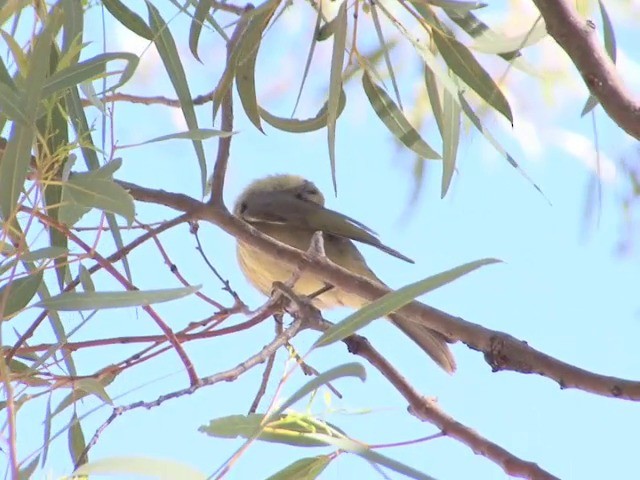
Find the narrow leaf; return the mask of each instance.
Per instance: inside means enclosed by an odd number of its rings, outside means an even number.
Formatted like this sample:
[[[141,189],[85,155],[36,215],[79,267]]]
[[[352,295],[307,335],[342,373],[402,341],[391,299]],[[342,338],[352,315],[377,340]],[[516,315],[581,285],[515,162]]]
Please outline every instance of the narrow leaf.
[[[325,346],[341,340],[359,330],[374,320],[389,314],[398,310],[418,297],[453,281],[483,266],[498,263],[499,260],[489,258],[468,263],[408,285],[385,295],[354,313],[324,332],[320,338],[314,343],[314,347]]]
[[[163,135],[143,142],[132,144],[124,145],[117,147],[120,149],[135,147],[148,144],[170,140],[178,139],[199,140],[204,140],[215,137],[228,137],[234,134],[234,132],[226,132],[219,130],[202,128],[197,130],[180,132],[178,133]]]
[[[318,130],[327,126],[327,102],[323,106],[314,117],[302,120],[279,117],[273,115],[264,109],[260,107],[260,115],[271,126],[280,130],[292,133],[305,133]],[[346,104],[346,96],[342,90],[340,97],[338,116],[342,113]]]
[[[324,471],[331,461],[331,457],[327,455],[319,455],[321,456],[303,458],[294,462],[283,469],[268,477],[267,480],[289,480],[293,479],[302,480],[312,480],[317,478]]]
[[[39,270],[27,276],[10,281],[0,288],[0,320],[5,320],[26,307],[36,293],[43,279],[43,271]],[[4,309],[1,308],[4,303]]]
[[[157,290],[137,291],[97,292],[66,292],[40,301],[34,306],[59,311],[100,310],[98,309],[133,307],[165,302],[181,298],[191,294],[200,289],[200,286],[191,286],[187,287]]]
[[[74,412],[72,416],[71,423],[68,432],[68,446],[74,465],[83,465],[87,460],[83,453],[86,448],[86,443],[83,431],[77,414]]]
[[[333,37],[332,59],[331,60],[329,86],[329,96],[327,104],[327,121],[328,143],[332,179],[335,193],[337,194],[336,165],[335,158],[335,143],[336,125],[338,114],[340,99],[342,92],[342,72],[346,43],[347,21],[347,0],[343,1],[334,20],[335,24],[335,29]]]
[[[113,17],[129,30],[134,33],[147,40],[152,41],[154,36],[152,31],[140,16],[128,8],[124,3],[119,0],[103,0],[102,3]],[[204,1],[199,3],[205,3]]]
[[[442,129],[441,133],[443,141],[443,171],[441,189],[441,196],[443,199],[449,188],[456,166],[456,159],[460,136],[460,130],[461,108],[457,99],[453,97],[449,91],[445,90],[443,93],[443,101],[442,106],[443,110]]]
[[[363,87],[371,105],[377,115],[387,127],[392,134],[402,143],[417,154],[424,158],[431,159],[439,159],[440,155],[427,144],[409,122],[399,108],[382,88],[374,84],[367,72],[364,72],[362,79]]]
[[[189,130],[195,130],[199,128],[186,75],[175,42],[167,25],[161,16],[157,8],[147,0],[150,27],[154,35],[154,43],[162,60],[169,77],[178,97],[185,120]],[[207,175],[205,154],[201,140],[192,140],[200,168],[202,193],[206,188]]]
[[[513,124],[513,116],[508,102],[505,96],[491,77],[475,58],[471,52],[461,43],[454,38],[442,33],[435,28],[432,28],[432,37],[440,53],[451,70],[484,100],[495,109],[502,114]]]
[[[91,475],[111,475],[144,476],[149,478],[168,479],[195,480],[207,480],[206,475],[194,469],[188,465],[164,458],[160,459],[137,457],[110,457],[90,462],[83,465],[76,469],[73,474],[75,478]]]
[[[335,367],[315,377],[300,388],[267,417],[267,422],[283,414],[285,410],[304,397],[308,394],[316,390],[320,387],[338,379],[344,377],[356,377],[364,382],[366,378],[366,370],[358,363],[350,363]]]

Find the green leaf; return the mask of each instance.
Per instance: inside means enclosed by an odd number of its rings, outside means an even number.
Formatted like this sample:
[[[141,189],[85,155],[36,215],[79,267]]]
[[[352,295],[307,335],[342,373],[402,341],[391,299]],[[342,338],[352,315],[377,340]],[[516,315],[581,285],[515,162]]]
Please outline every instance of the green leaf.
[[[321,337],[314,343],[314,347],[325,346],[341,340],[359,330],[374,320],[387,315],[398,310],[418,297],[453,281],[483,266],[498,263],[499,260],[489,258],[468,263],[408,285],[387,294],[350,315],[323,333]]]
[[[89,292],[65,292],[40,301],[34,306],[51,310],[62,311],[96,310],[111,308],[119,308],[141,306],[165,302],[181,298],[200,290],[200,286],[185,287],[157,290],[137,291]]]
[[[149,23],[154,36],[154,43],[162,60],[168,75],[178,97],[187,126],[190,131],[199,129],[192,99],[185,72],[175,42],[167,25],[154,5],[147,0],[146,3],[149,15]],[[200,167],[202,192],[205,192],[207,179],[206,160],[202,142],[198,140],[193,140],[193,144]]]
[[[125,52],[113,52],[111,53],[99,54],[85,61],[73,65],[56,72],[48,78],[43,89],[43,96],[48,97],[59,91],[74,87],[83,82],[104,76],[106,71],[106,64],[111,61],[118,60],[125,60],[127,64],[117,84],[110,88],[109,91],[115,89],[122,85],[131,78],[139,62],[139,57],[131,53]]]
[[[443,115],[440,91],[433,71],[426,67],[425,66],[424,72],[427,94],[438,129],[440,131],[441,135],[444,130],[443,121]]]
[[[106,404],[113,405],[113,402],[106,391],[104,387],[98,380],[91,378],[83,378],[77,379],[74,383],[74,389],[81,390],[89,394],[96,396]]]
[[[296,99],[293,110],[292,116],[295,115],[303,90],[309,71],[312,60],[315,50],[316,45],[318,41],[317,37],[317,33],[320,27],[322,18],[322,13],[320,8],[317,9],[316,22],[310,44],[309,51],[307,56],[299,90]]]
[[[241,102],[247,116],[257,129],[264,133],[261,126],[259,108],[257,100],[255,84],[255,67],[259,50],[261,45],[263,33],[281,0],[271,0],[264,5],[253,11],[238,46],[237,63],[235,67],[235,73],[236,85]]]
[[[441,189],[441,198],[444,198],[449,188],[456,166],[456,159],[460,136],[461,108],[456,98],[452,96],[449,91],[444,90],[443,94],[442,111],[442,127],[441,134],[443,141],[443,171]]]
[[[427,0],[427,3],[442,8],[446,10],[463,13],[472,10],[483,8],[488,5],[485,3],[473,1],[464,1],[442,0]]]
[[[608,13],[603,2],[599,0],[599,4],[602,20],[604,43],[605,49],[608,55],[614,64],[616,63],[617,55],[617,50],[615,32]],[[581,117],[585,115],[595,108],[599,103],[598,99],[594,96],[590,94],[581,113]]]
[[[22,261],[31,262],[38,261],[44,259],[53,259],[68,255],[68,250],[66,247],[54,246],[49,246],[29,252],[24,254],[20,257]]]
[[[317,478],[324,471],[331,461],[332,457],[325,455],[320,455],[315,457],[309,457],[300,459],[294,462],[283,469],[268,477],[267,480],[312,480]]]
[[[95,286],[91,277],[91,274],[83,264],[79,264],[79,277],[82,287],[85,292],[95,292]]]
[[[393,89],[400,110],[403,109],[398,86],[396,80],[391,61],[388,51],[383,48],[383,55],[388,72],[391,79]],[[375,3],[371,2],[371,13],[378,39],[382,48],[387,43],[384,38]]]
[[[309,416],[294,413],[290,413],[265,423],[266,418],[263,414],[233,415],[211,420],[208,425],[199,427],[199,431],[213,437],[226,438],[234,438],[257,439],[263,441],[302,447],[311,447],[326,446],[326,441],[315,438],[312,434],[321,433],[328,437],[341,436],[340,432],[325,422],[320,422]]]
[[[434,150],[422,139],[420,135],[411,125],[402,112],[385,91],[380,87],[374,84],[369,75],[368,72],[364,72],[362,79],[363,88],[373,109],[392,134],[401,142],[410,149],[422,157],[429,159],[439,159],[440,155]]]
[[[465,46],[454,38],[442,33],[436,28],[432,28],[432,37],[440,53],[451,70],[484,100],[495,109],[502,114],[513,124],[513,116],[507,99],[494,81]]]
[[[329,89],[329,96],[327,104],[327,121],[328,143],[330,161],[330,165],[334,190],[337,195],[336,167],[335,156],[335,140],[336,126],[340,101],[340,97],[342,93],[342,71],[344,59],[346,43],[347,21],[347,1],[343,0],[336,16],[333,21],[335,25],[333,40],[332,56],[330,68]]]
[[[131,225],[135,216],[135,209],[133,199],[127,191],[110,178],[103,178],[92,172],[74,174],[68,181],[63,183],[63,199],[60,211],[60,221],[68,225],[72,225],[77,221],[76,214],[78,207],[80,211],[84,209],[97,208],[103,211],[121,215]]]
[[[204,25],[205,18],[213,5],[213,0],[199,0],[196,6],[191,24],[189,35],[189,48],[195,58],[199,61],[201,60],[198,54],[198,44],[203,25]]]
[[[43,271],[39,270],[27,276],[12,280],[7,283],[0,288],[0,320],[7,319],[27,306],[36,293],[43,279]],[[4,301],[4,309],[1,308]]]
[[[148,144],[170,140],[178,139],[199,140],[204,140],[215,137],[228,137],[234,134],[236,132],[228,132],[212,129],[203,128],[198,130],[182,132],[160,136],[143,142],[132,144],[124,145],[117,147],[120,149],[135,147]]]
[[[47,17],[47,22],[43,30],[37,38],[31,55],[29,59],[29,70],[20,99],[26,120],[24,124],[13,123],[9,139],[0,164],[0,212],[5,220],[11,219],[17,207],[17,203],[25,181],[31,157],[31,151],[36,132],[35,125],[42,96],[42,91],[49,66],[49,58],[55,35],[58,31],[62,23],[62,16],[60,10],[54,8],[52,14]]]
[[[63,22],[63,39],[61,52],[65,53],[71,51],[75,44],[80,45],[82,44],[82,36],[84,29],[84,15],[82,3],[75,0],[62,0],[61,4],[64,13]],[[80,51],[74,55],[74,63],[77,62]]]
[[[469,103],[467,102],[462,93],[460,93],[458,98],[463,112],[476,128],[494,148],[499,153],[505,158],[510,165],[514,168],[544,197],[544,194],[538,185],[533,182],[533,181],[520,166],[512,156],[508,153],[491,133],[482,123],[480,119],[473,110]]]
[[[512,36],[499,35],[495,32],[491,30],[487,30],[474,37],[474,42],[470,47],[482,53],[495,54],[508,54],[533,45],[539,42],[547,36],[546,26],[541,16],[538,16],[534,23],[528,30],[521,34]]]
[[[302,120],[285,118],[275,116],[264,109],[260,107],[260,114],[263,119],[274,128],[291,133],[305,133],[318,130],[327,126],[327,102],[323,106],[314,117]],[[342,113],[346,104],[346,95],[341,91],[338,116]]]
[[[315,377],[300,388],[267,417],[267,421],[277,417],[284,413],[285,410],[304,397],[308,394],[315,391],[322,386],[342,377],[356,377],[364,382],[366,378],[366,370],[358,363],[350,363],[335,367]]]
[[[10,120],[16,121],[24,124],[28,123],[28,120],[23,109],[24,108],[16,91],[4,84],[0,84],[0,109],[3,115],[4,115]]]
[[[84,464],[74,471],[74,477],[90,475],[131,475],[162,479],[201,480],[206,480],[207,476],[187,465],[172,460],[164,459],[158,459],[130,456],[132,457],[114,457],[106,458]]]
[[[87,460],[83,454],[86,448],[86,442],[79,419],[76,413],[74,411],[68,431],[68,446],[74,465],[79,465],[84,464]]]
[[[147,40],[152,41],[154,36],[152,31],[140,16],[128,8],[124,3],[119,0],[103,0],[102,3],[113,17],[129,30],[134,33]]]

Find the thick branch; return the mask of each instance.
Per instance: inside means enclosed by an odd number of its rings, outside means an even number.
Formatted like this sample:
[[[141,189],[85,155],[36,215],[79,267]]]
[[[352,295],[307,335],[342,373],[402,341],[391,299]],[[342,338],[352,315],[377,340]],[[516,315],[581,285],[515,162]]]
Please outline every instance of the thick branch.
[[[569,56],[581,74],[590,91],[599,101],[606,112],[614,121],[619,126],[634,138],[640,139],[640,103],[634,99],[624,86],[613,63],[601,45],[592,22],[582,18],[576,9],[575,2],[568,0],[533,0],[545,20],[547,31]]]
[[[509,370],[525,373],[535,373],[554,380],[563,388],[574,388],[604,396],[640,401],[640,382],[636,382],[597,374],[560,361],[533,348],[526,343],[507,334],[480,326],[418,302],[414,301],[402,309],[400,313],[433,329],[453,340],[462,341],[474,350],[482,351],[494,371]],[[137,200],[160,204],[182,211],[191,212],[192,218],[212,222],[231,235],[291,265],[300,265],[337,287],[358,295],[369,300],[374,300],[389,292],[387,288],[350,272],[322,258],[311,258],[307,254],[272,239],[230,214],[227,209],[205,204],[182,194],[174,194],[142,187],[126,182],[119,182]]]

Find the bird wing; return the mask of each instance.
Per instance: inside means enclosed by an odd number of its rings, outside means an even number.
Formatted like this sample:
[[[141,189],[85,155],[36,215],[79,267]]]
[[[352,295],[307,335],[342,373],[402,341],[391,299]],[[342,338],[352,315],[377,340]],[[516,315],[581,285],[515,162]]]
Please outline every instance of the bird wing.
[[[376,236],[375,232],[357,220],[318,204],[299,198],[287,191],[278,191],[276,192],[260,192],[252,196],[251,201],[246,203],[241,210],[241,217],[249,223],[267,223],[287,225],[312,231],[321,231],[325,233],[361,242],[375,247],[391,255],[410,263],[415,262],[397,251],[383,244]]]

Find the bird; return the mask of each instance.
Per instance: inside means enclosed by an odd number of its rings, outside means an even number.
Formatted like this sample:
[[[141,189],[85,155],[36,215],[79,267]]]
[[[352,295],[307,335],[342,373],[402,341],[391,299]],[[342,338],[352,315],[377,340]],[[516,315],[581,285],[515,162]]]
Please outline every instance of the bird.
[[[407,262],[414,263],[411,259],[382,243],[370,228],[350,217],[325,207],[325,198],[314,183],[300,176],[287,174],[278,174],[255,180],[240,193],[233,208],[233,214],[261,232],[283,243],[302,251],[308,251],[314,232],[322,232],[325,255],[332,262],[352,272],[385,286],[367,264],[355,242],[366,244]],[[270,295],[275,281],[286,282],[296,272],[296,267],[268,254],[245,242],[237,240],[237,258],[242,273],[255,288],[266,295]],[[393,313],[388,316],[392,323],[411,339],[443,369],[450,374],[455,372],[456,363],[445,336],[411,319]],[[308,271],[303,271],[293,287],[293,291],[300,295],[308,296],[325,288],[325,291],[311,301],[320,310],[341,306],[358,309],[368,304],[369,300],[336,287],[326,290],[327,282],[322,278]]]

